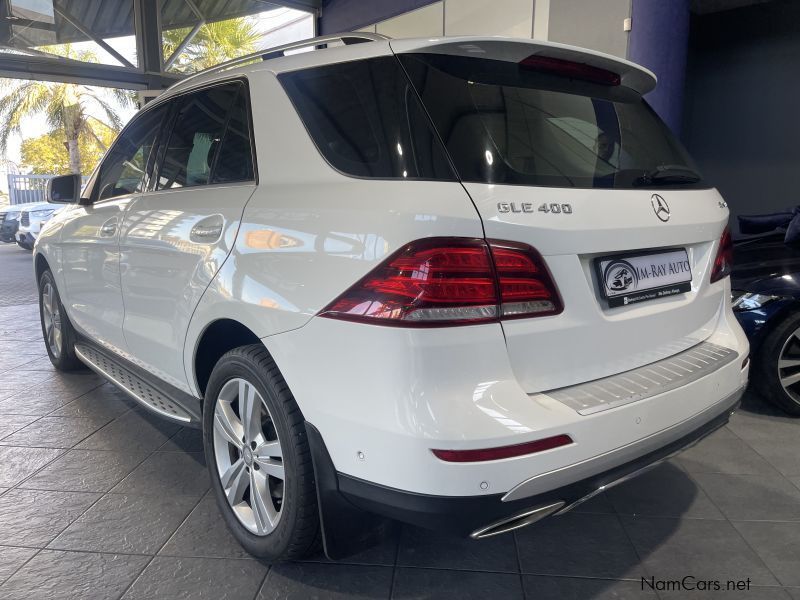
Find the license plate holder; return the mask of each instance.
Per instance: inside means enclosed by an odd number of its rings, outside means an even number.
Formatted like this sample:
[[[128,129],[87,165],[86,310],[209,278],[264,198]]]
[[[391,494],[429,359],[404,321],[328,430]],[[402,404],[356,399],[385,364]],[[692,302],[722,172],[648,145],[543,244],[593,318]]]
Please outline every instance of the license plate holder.
[[[595,258],[594,262],[600,293],[612,308],[684,293],[691,290],[692,274],[687,250],[681,247],[648,251],[643,251],[612,255]]]

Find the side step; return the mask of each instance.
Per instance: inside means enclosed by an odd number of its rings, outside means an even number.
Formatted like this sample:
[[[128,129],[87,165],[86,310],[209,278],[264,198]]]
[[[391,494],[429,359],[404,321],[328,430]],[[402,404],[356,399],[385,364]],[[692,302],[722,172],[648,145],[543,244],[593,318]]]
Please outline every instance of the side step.
[[[186,425],[199,425],[199,415],[194,415],[180,403],[148,382],[141,376],[137,375],[132,368],[127,367],[90,344],[78,342],[75,346],[75,355],[91,369],[125,392],[134,399],[152,411],[165,418]]]

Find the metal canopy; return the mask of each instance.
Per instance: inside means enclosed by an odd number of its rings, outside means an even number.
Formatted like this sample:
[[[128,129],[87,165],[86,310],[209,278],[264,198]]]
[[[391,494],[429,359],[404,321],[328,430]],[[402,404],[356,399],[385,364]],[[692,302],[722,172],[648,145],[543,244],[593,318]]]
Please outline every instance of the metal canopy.
[[[162,31],[183,28],[195,30],[206,23],[253,15],[268,10],[285,7],[314,12],[320,8],[320,0],[37,0],[0,0],[0,76],[5,77],[62,81],[138,89],[162,89],[182,77],[166,71],[165,61],[170,57],[162,57]],[[116,66],[83,62],[50,56],[34,48],[43,46],[93,41],[122,65]],[[133,65],[104,40],[123,36],[135,36],[139,65]]]

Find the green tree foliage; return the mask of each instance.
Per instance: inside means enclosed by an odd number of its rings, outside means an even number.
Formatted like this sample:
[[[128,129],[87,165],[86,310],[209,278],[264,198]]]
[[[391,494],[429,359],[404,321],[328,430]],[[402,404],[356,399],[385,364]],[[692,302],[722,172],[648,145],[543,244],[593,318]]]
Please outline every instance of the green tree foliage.
[[[109,128],[116,133],[123,126],[116,107],[131,105],[131,98],[126,91],[111,88],[100,90],[83,85],[27,80],[1,79],[0,84],[0,122],[3,126],[0,130],[0,153],[5,154],[10,135],[21,133],[20,129],[23,119],[38,116],[44,117],[53,134],[60,137],[68,159],[68,172],[79,173],[84,162],[81,156],[80,138],[94,139],[100,146],[104,145],[103,138]],[[90,52],[74,52],[68,43],[61,46],[47,48],[51,52],[72,59],[91,62],[96,61]],[[93,115],[102,115],[103,121]]]
[[[71,172],[69,156],[63,136],[60,132],[57,131],[23,141],[21,147],[21,165],[34,174],[66,174]],[[80,173],[89,174],[100,160],[108,146],[112,143],[116,132],[109,128],[97,128],[96,137],[84,133],[79,135],[78,144],[80,159]]]
[[[209,68],[236,57],[256,51],[258,44],[262,37],[253,20],[244,17],[204,24],[172,65],[172,70],[189,73]],[[190,27],[163,31],[163,53],[166,61],[171,56],[190,32]]]

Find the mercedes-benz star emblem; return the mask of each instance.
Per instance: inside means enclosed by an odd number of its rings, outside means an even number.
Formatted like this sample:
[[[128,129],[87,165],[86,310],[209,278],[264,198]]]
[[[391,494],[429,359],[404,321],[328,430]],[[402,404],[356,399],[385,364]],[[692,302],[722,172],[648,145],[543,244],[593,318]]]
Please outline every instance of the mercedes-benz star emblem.
[[[658,194],[653,194],[651,198],[651,205],[656,216],[663,222],[667,222],[670,218],[670,210],[669,206],[664,198]]]

